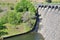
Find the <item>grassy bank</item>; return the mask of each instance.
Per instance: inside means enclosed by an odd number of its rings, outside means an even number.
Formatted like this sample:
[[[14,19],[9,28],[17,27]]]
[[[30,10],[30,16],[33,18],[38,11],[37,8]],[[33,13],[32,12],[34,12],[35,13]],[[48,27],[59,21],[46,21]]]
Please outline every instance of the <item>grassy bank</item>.
[[[31,30],[32,30],[33,26],[34,28],[35,21],[36,21],[34,17],[35,17],[35,8],[31,2],[29,1],[23,0],[20,2],[18,2],[14,4],[12,3],[0,3],[0,16],[1,14],[0,19],[0,36],[2,36],[2,37],[5,36],[10,36],[23,33],[27,32]],[[5,35],[3,35],[3,34],[4,34]]]

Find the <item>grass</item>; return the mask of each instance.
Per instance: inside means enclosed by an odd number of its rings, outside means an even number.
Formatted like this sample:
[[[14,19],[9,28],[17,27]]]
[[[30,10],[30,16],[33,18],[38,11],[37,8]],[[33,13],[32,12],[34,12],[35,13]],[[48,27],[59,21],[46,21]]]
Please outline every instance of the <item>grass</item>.
[[[17,25],[17,26],[7,23],[8,24],[4,24],[7,28],[7,30],[5,31],[7,31],[9,36],[14,35],[20,33],[22,33],[24,29],[24,28],[20,26],[22,25]],[[17,30],[17,28],[18,28],[18,29]],[[22,30],[21,31],[21,29],[22,29]]]
[[[27,32],[32,29],[28,26],[27,27],[27,23],[22,23],[19,25],[13,25],[8,23],[3,25],[7,27],[7,29],[2,31],[7,31],[8,33],[9,34],[4,36],[10,36],[23,33]]]
[[[3,35],[2,37],[6,37],[18,34],[21,34],[29,31],[32,30],[33,26],[29,26],[29,22],[24,22],[26,23],[22,23],[18,25],[14,25],[9,23],[4,24],[3,26],[6,26],[7,29],[1,31],[4,31],[8,33],[7,35]],[[30,21],[34,23],[32,24],[35,24],[35,20],[32,20]]]
[[[9,33],[7,35],[3,35],[2,37],[11,36],[13,35],[24,33],[29,31],[32,30],[33,27],[28,25],[28,22],[25,23],[22,23],[18,25],[9,24],[9,23],[4,24],[4,26],[6,26],[7,29],[1,31],[5,31]],[[13,6],[14,4],[9,4],[9,3],[6,3],[4,4],[4,3],[0,3],[0,4],[3,9],[4,7],[8,7],[8,12],[10,9],[11,6]],[[32,20],[32,22],[34,21],[35,24],[35,20]],[[1,13],[0,14],[2,14],[2,15],[6,13],[3,13],[3,14]],[[3,11],[4,12],[4,11]],[[1,17],[1,16],[0,16]],[[31,27],[32,27],[32,28]]]

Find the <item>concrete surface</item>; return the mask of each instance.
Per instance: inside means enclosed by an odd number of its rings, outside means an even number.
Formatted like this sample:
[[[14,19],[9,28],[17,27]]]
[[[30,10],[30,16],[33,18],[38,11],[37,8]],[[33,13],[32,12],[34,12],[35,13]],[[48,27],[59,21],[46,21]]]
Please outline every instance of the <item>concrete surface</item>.
[[[38,33],[41,33],[43,35],[44,39],[45,40],[60,40],[60,10],[53,8],[54,9],[49,8],[49,10],[47,6],[46,8],[39,8],[38,13],[39,11],[39,16],[41,13],[41,17],[38,18],[42,18],[42,20],[39,27],[40,27],[40,30],[39,28]]]

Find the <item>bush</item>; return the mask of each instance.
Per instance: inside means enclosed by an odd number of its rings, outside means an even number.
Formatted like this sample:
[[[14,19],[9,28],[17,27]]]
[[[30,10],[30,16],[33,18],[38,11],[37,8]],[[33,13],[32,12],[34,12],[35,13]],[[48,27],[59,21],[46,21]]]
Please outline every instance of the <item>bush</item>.
[[[14,10],[14,4],[10,3],[9,6],[11,10]]]
[[[22,12],[26,11],[35,12],[35,9],[33,5],[30,1],[25,0],[21,0],[20,3],[19,1],[15,7],[15,10],[18,12]]]
[[[0,31],[0,37],[3,35],[7,35],[9,33],[2,31]]]
[[[0,24],[0,30],[6,29],[6,27],[5,26],[1,26]]]
[[[15,9],[11,6],[10,9],[13,10]]]
[[[51,3],[53,1],[51,0],[46,0],[46,2]]]
[[[2,25],[7,23],[14,24],[20,24],[22,21],[22,14],[24,13],[18,13],[14,11],[8,11],[6,15],[0,18],[0,23],[1,27]]]
[[[0,38],[2,35],[6,35],[7,32],[1,31],[2,30],[8,29],[5,27],[7,26],[3,26],[3,24],[7,22],[4,21],[7,21],[2,19],[4,18],[1,18],[0,21]]]
[[[0,12],[4,12],[3,11],[0,7]]]
[[[4,16],[0,18],[0,24],[4,24],[7,23],[7,18],[8,17]]]
[[[3,24],[7,23],[5,22],[7,21],[5,16],[1,18],[0,19],[0,37],[3,35],[7,34],[7,32],[1,31],[2,30],[3,30],[7,29],[5,25],[4,27]]]
[[[20,24],[18,23],[23,22],[21,21],[22,15],[23,14],[12,11],[9,11],[11,12],[8,12],[6,16],[7,16],[7,22],[11,24]]]

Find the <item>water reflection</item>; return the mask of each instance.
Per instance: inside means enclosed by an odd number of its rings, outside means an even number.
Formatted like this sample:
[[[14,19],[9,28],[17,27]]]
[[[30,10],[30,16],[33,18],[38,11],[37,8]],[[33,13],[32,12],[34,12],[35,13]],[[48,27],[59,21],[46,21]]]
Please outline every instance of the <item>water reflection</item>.
[[[35,40],[44,40],[44,38],[40,33],[36,33],[35,38]]]
[[[24,35],[20,35],[8,38],[3,39],[6,40],[44,40],[44,37],[39,33],[32,32]]]

